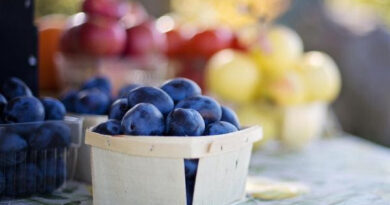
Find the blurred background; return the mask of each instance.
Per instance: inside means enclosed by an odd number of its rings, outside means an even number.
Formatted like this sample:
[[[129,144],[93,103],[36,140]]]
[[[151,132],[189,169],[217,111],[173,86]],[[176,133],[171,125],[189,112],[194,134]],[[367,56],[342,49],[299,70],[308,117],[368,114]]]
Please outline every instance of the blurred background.
[[[390,147],[390,60],[388,56],[390,52],[390,1],[380,0],[188,0],[153,0],[131,1],[95,0],[103,5],[105,1],[112,3],[100,7],[82,0],[36,0],[34,4],[35,10],[33,16],[37,31],[38,44],[37,63],[32,56],[27,54],[28,66],[37,65],[39,79],[32,74],[16,73],[32,84],[38,85],[41,93],[59,96],[72,87],[76,87],[93,75],[106,75],[113,81],[115,90],[126,84],[137,83],[156,85],[169,78],[178,76],[190,78],[199,83],[205,92],[235,108],[243,125],[261,124],[264,128],[266,138],[278,140],[291,147],[300,147],[320,136],[331,137],[347,132]],[[2,65],[15,75],[12,64],[2,59]],[[6,58],[4,54],[10,51],[2,49],[1,57]],[[2,31],[3,42],[7,38]],[[16,24],[9,21],[2,24]]]

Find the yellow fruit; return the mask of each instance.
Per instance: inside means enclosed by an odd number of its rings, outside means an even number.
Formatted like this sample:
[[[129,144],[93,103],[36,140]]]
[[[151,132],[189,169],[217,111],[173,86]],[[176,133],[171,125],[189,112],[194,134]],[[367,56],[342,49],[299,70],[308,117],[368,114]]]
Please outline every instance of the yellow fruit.
[[[313,103],[301,105],[294,106],[290,106],[283,109],[283,113],[281,126],[280,139],[282,144],[291,149],[300,149],[311,142],[315,139],[321,136],[325,124],[328,107],[326,103]]]
[[[277,77],[281,75],[288,70],[292,69],[295,63],[299,61],[303,52],[303,44],[302,40],[297,33],[293,30],[287,27],[281,26],[273,26],[259,37],[259,41],[256,45],[252,47],[251,52],[251,56],[264,72],[267,77]]]
[[[290,2],[286,0],[207,0],[171,0],[172,10],[183,18],[184,21],[202,27],[225,26],[238,30],[244,26],[252,25],[258,23],[260,18],[261,23],[265,23],[270,22],[286,10]]]
[[[292,70],[285,73],[281,76],[273,79],[268,79],[264,86],[264,94],[266,98],[267,98],[276,104],[281,106],[294,105],[303,103],[305,99],[305,90],[304,85],[301,78],[295,71]]]
[[[305,86],[306,92],[306,101],[325,101],[329,102],[335,99],[338,95],[340,91],[341,87],[341,78],[340,73],[336,64],[332,58],[326,54],[321,52],[315,51],[306,53],[298,66],[298,70],[301,75]]]
[[[261,79],[261,75],[256,66],[249,57],[242,53],[228,49],[219,52],[210,59],[207,65],[206,78],[206,82],[209,90],[225,100],[238,103],[243,103],[250,102],[256,97],[257,89]]]
[[[260,146],[264,144],[271,139],[276,138],[279,134],[280,118],[281,114],[279,108],[265,104],[259,103],[261,104],[249,104],[243,105],[237,108],[236,112],[240,120],[241,125],[246,126],[260,125],[263,129],[263,139],[258,142],[254,143],[254,150],[257,150]]]

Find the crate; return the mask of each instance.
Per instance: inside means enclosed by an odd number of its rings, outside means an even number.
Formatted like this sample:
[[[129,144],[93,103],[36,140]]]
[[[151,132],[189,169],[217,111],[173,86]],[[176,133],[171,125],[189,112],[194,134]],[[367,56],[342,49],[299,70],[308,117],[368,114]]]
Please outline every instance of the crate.
[[[221,205],[230,204],[242,200],[245,196],[245,185],[253,142],[262,139],[262,129],[258,125],[236,132],[222,135],[198,137],[152,137],[126,136],[112,137],[95,133],[90,130],[86,131],[86,144],[91,145],[92,172],[94,205],[113,204],[135,204],[150,205],[154,204],[167,205],[186,205],[186,191],[184,165],[184,159],[200,159],[196,176],[193,204]]]
[[[64,121],[49,121],[26,123],[0,124],[0,144],[1,148],[0,153],[0,200],[6,200],[15,198],[26,197],[37,194],[48,194],[65,186],[66,181],[72,180],[74,174],[77,156],[77,150],[81,143],[81,120],[77,118],[67,116]],[[37,148],[31,145],[31,138],[36,138],[40,136],[66,136],[70,138],[70,144],[66,146],[55,145],[58,141],[53,140],[49,145],[44,148]],[[46,135],[41,133],[47,133],[56,129],[46,129],[49,127],[59,128],[56,132]],[[40,142],[44,143],[45,140]]]

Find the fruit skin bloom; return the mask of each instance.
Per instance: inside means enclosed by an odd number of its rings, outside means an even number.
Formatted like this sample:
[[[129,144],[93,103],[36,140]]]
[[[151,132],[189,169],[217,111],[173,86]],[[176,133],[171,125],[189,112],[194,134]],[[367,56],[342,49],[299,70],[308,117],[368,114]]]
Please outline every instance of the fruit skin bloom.
[[[139,103],[148,103],[152,104],[157,108],[159,109],[161,113],[165,115],[169,113],[174,107],[174,103],[170,96],[164,91],[159,88],[158,88],[146,86],[144,87],[140,87],[133,90],[128,94],[128,104],[131,108]]]
[[[165,128],[164,121],[164,117],[160,111],[152,104],[148,103],[139,103],[129,110],[124,116],[121,124],[123,132],[128,135],[147,136],[160,136],[164,134]]]
[[[201,95],[201,89],[194,81],[184,78],[175,78],[164,83],[161,87],[161,89],[165,91],[174,101],[176,103],[187,98],[195,96]]]
[[[223,121],[228,122],[234,125],[238,129],[240,129],[240,125],[238,117],[235,112],[231,109],[225,106],[221,106],[222,110],[222,116],[221,121]]]
[[[208,125],[205,132],[205,135],[216,135],[225,134],[237,131],[237,128],[233,125],[230,123],[222,121],[217,121],[219,122],[215,122]]]
[[[3,116],[4,120],[8,123],[15,123],[32,122],[43,121],[45,118],[45,112],[44,107],[40,101],[36,98],[35,97],[31,97],[23,96],[24,97],[19,97],[15,98],[9,102],[5,108]]]
[[[201,115],[195,110],[191,109],[187,109],[177,108],[168,115],[167,120],[167,124],[166,133],[171,136],[201,136],[203,133],[205,129],[205,123]]]
[[[111,119],[112,120],[109,120],[100,124],[94,128],[93,129],[92,131],[97,133],[107,135],[111,135],[113,136],[122,134],[122,130],[121,123],[120,121]]]
[[[8,79],[3,83],[3,84],[1,89],[2,93],[7,99],[9,101],[13,99],[14,98],[24,96],[33,96],[31,91],[29,87],[21,80],[18,78],[13,77]]]
[[[222,115],[221,107],[219,103],[213,99],[209,97],[205,96],[196,96],[194,97],[188,98],[179,102],[176,106],[176,108],[182,108],[193,109],[199,112],[201,116],[202,116],[204,120],[206,125],[213,122],[218,121],[221,119]]]

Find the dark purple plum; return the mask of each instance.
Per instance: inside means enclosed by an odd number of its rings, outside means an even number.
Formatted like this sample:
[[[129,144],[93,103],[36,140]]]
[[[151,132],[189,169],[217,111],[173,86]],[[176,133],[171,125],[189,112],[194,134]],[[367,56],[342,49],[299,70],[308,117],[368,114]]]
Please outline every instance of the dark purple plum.
[[[54,98],[48,97],[44,97],[46,98],[42,98],[41,101],[45,109],[45,120],[63,120],[65,116],[66,112],[66,109],[63,103],[60,101]]]
[[[13,77],[5,81],[2,86],[2,94],[9,100],[11,100],[17,97],[26,96],[33,96],[31,91],[29,87],[21,80],[19,78]]]
[[[196,176],[187,176],[187,174],[185,179],[186,187],[186,197],[187,205],[192,205],[194,192],[195,186]],[[195,173],[196,173],[197,167],[196,165]],[[188,161],[192,161],[190,160],[185,160],[185,162]]]
[[[6,131],[1,131],[0,134],[0,152],[4,153],[5,152],[15,152],[23,150],[27,148],[27,142],[20,136],[14,133],[10,133]]]
[[[125,134],[130,135],[140,135],[144,136],[157,135],[163,135],[165,128],[164,121],[164,117],[160,111],[152,104],[148,103],[139,103],[129,110],[125,115],[122,120],[121,126]]]
[[[70,90],[64,94],[61,98],[61,102],[63,103],[65,107],[67,112],[75,112],[75,102],[77,98],[78,92],[79,91],[74,90]]]
[[[6,169],[5,171],[6,183],[6,187],[4,193],[6,196],[15,197],[26,197],[38,192],[40,186],[42,186],[43,180],[43,175],[41,171],[35,164],[31,163],[23,163],[16,166],[12,166]]]
[[[10,123],[15,123],[32,122],[43,121],[45,118],[45,112],[44,107],[40,101],[36,98],[34,97],[22,96],[24,97],[19,97],[15,98],[10,101],[9,102],[6,107],[3,114],[5,122]]]
[[[14,133],[11,133],[4,130],[3,129],[0,133],[0,166],[12,166],[18,164],[22,162],[26,159],[26,150],[28,146],[27,142],[20,136]]]
[[[129,109],[128,102],[127,98],[119,98],[111,105],[108,116],[109,119],[113,119],[121,121],[124,115]]]
[[[110,105],[110,97],[105,93],[97,89],[92,89],[90,90],[86,90],[79,92],[75,100],[75,112],[81,114],[90,114],[103,115],[107,113]]]
[[[56,158],[51,157],[46,159],[42,159],[39,163],[39,169],[41,170],[43,179],[44,181],[39,188],[39,192],[42,193],[50,193],[61,186],[65,181],[67,176],[66,167],[64,159],[62,157]]]
[[[197,110],[189,109],[178,108],[173,111],[167,116],[166,128],[166,132],[168,135],[175,136],[201,136],[203,133],[205,129],[205,123],[202,117]]]
[[[129,93],[130,92],[135,89],[139,87],[141,87],[141,85],[137,84],[129,84],[124,86],[119,90],[118,94],[118,98],[127,98],[127,97]]]
[[[159,109],[162,114],[165,115],[169,113],[174,107],[174,103],[170,96],[164,91],[159,88],[144,86],[145,87],[140,87],[133,90],[128,94],[128,103],[131,108],[139,103],[148,103],[152,104]]]
[[[28,139],[28,143],[31,149],[36,150],[40,150],[48,148],[60,148],[67,147],[70,145],[71,141],[71,131],[68,125],[63,122],[59,121],[53,122],[55,121],[51,122],[47,122],[41,125]]]
[[[235,112],[231,109],[225,106],[221,106],[222,108],[222,116],[221,121],[225,121],[230,123],[234,125],[238,129],[240,129],[240,124],[237,116]]]
[[[220,121],[212,123],[207,126],[205,131],[205,135],[216,135],[225,134],[237,131],[237,128],[232,124],[228,122],[223,121]]]
[[[175,78],[164,83],[161,87],[161,89],[165,91],[173,100],[176,103],[187,98],[195,96],[201,95],[201,89],[194,81],[184,78]]]
[[[100,124],[95,127],[94,127],[92,131],[100,134],[107,135],[118,135],[122,134],[121,122],[117,120],[112,119],[110,120],[109,120]]]
[[[220,104],[218,102],[211,98],[206,96],[194,96],[196,97],[191,97],[183,100],[179,102],[178,103],[175,108],[180,108],[193,109],[199,112],[203,118],[205,122],[206,126],[207,125],[213,122],[218,121],[221,119],[222,113]]]
[[[105,93],[109,96],[111,95],[112,87],[111,83],[108,78],[100,76],[96,76],[98,77],[94,77],[85,82],[83,86],[82,85],[81,90],[84,90],[97,89]]]

